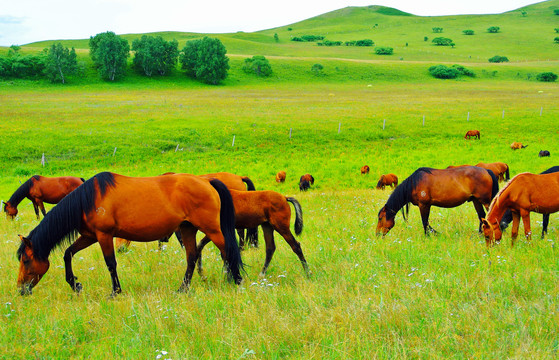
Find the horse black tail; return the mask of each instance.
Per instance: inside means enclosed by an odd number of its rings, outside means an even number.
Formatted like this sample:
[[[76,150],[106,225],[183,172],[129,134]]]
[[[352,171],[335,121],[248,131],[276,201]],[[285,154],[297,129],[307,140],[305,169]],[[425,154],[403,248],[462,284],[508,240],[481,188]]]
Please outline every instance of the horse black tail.
[[[525,148],[529,145],[522,145],[522,148]]]
[[[258,246],[258,229],[257,227],[255,228],[251,228],[247,229],[247,239],[248,243],[249,243],[256,247]],[[247,191],[254,191],[256,190],[254,185],[250,178],[246,177],[241,177],[242,181],[247,184]]]
[[[296,235],[300,235],[302,233],[303,227],[303,216],[302,209],[300,204],[295,198],[291,197],[286,197],[287,201],[293,204],[295,211],[296,218],[295,219],[295,231]]]
[[[485,169],[488,172],[492,179],[492,187],[491,200],[496,196],[499,191],[498,180],[498,179],[492,170]]]
[[[505,172],[505,180],[508,181],[510,180],[510,176],[509,167],[508,164]]]
[[[221,229],[225,242],[225,249],[227,264],[229,275],[236,284],[240,284],[242,280],[241,271],[244,271],[244,265],[241,258],[240,252],[235,233],[235,211],[231,195],[227,187],[221,182],[220,180],[214,179],[209,182],[217,191],[221,201],[220,218]]]

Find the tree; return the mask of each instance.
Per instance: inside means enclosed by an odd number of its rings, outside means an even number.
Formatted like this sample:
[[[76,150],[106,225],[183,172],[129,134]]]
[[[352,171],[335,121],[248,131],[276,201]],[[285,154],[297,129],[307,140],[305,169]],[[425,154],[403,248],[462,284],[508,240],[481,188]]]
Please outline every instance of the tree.
[[[274,33],[274,40],[277,42],[279,42],[279,37],[277,33]]]
[[[203,39],[193,40],[187,42],[180,55],[180,60],[183,70],[185,70],[187,75],[200,80],[206,83],[216,85],[227,77],[227,72],[230,67],[228,58],[226,55],[226,49],[219,39],[214,38],[204,37]]]
[[[90,37],[89,43],[90,49],[90,55],[97,68],[102,79],[113,81],[121,78],[126,74],[127,60],[129,56],[130,48],[128,41],[115,34],[114,32],[98,33],[95,37]]]
[[[59,42],[44,50],[46,54],[45,61],[45,66],[44,73],[51,82],[61,82],[63,85],[66,81],[66,75],[70,75],[76,73],[78,66],[76,53],[74,47],[70,50]]]
[[[556,33],[559,33],[559,28],[556,28],[554,29]]]
[[[498,33],[500,31],[500,27],[496,26],[492,26],[487,29],[487,31],[490,33]]]
[[[437,37],[432,40],[433,43],[438,46],[450,46],[455,43],[453,43],[452,39],[447,38],[443,37]]]
[[[554,13],[555,15],[559,15],[559,9],[554,9]]]
[[[524,11],[521,11],[522,16],[525,17],[527,16],[527,11],[523,10]]]
[[[174,40],[167,42],[160,36],[155,37],[143,35],[141,39],[134,40],[132,44],[132,50],[135,51],[135,55],[133,59],[133,64],[136,70],[148,76],[152,76],[155,73],[163,76],[170,72],[176,66],[179,54],[178,47],[178,42]]]
[[[536,78],[538,81],[547,82],[553,82],[557,80],[558,76],[558,75],[552,72],[545,72],[543,73],[539,73],[536,77]]]
[[[507,57],[503,56],[496,55],[488,60],[489,62],[494,63],[509,62],[509,59]]]
[[[433,27],[432,29],[433,33],[441,33],[443,32],[443,28],[441,27]]]
[[[474,35],[474,30],[463,30],[464,35]]]
[[[375,53],[378,55],[392,55],[393,53],[393,48],[391,47],[380,47],[380,46],[375,48]]]
[[[559,37],[555,37],[554,40],[554,42],[559,44]]]
[[[311,71],[315,76],[319,76],[323,75],[323,69],[324,69],[323,65],[316,63],[311,67]]]
[[[429,73],[430,71],[431,75],[437,78],[444,79],[453,79],[458,77],[460,73],[457,69],[448,67],[444,65],[437,65],[429,68]]]
[[[269,77],[272,73],[272,69],[270,64],[268,60],[263,56],[259,55],[256,55],[251,58],[245,58],[244,63],[243,70],[247,73],[254,73],[260,77]]]

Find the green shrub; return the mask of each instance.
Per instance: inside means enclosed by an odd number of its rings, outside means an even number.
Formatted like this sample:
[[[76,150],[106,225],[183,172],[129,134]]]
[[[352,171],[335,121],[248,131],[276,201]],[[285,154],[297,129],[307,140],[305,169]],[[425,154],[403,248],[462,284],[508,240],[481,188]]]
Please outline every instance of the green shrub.
[[[466,68],[464,66],[455,64],[451,67],[455,69],[462,75],[470,77],[474,77],[476,76],[474,72],[473,71]]]
[[[474,35],[474,30],[463,30],[464,35]]]
[[[500,27],[496,26],[492,26],[487,29],[487,31],[490,33],[498,33],[500,31]]]
[[[441,27],[433,27],[432,29],[433,33],[441,33],[443,32],[443,28]]]
[[[453,79],[457,78],[460,74],[458,70],[454,68],[448,67],[444,65],[437,65],[429,68],[429,70],[430,74],[436,78],[443,79]]]
[[[323,65],[316,63],[318,64],[314,64],[311,68],[311,72],[316,76],[324,75],[323,74],[323,69],[324,69]]]
[[[244,61],[243,71],[247,73],[253,73],[260,77],[269,77],[272,73],[272,69],[270,64],[268,60],[263,56],[259,55],[256,55],[251,58],[246,58]]]
[[[375,49],[375,53],[378,55],[392,55],[393,53],[393,48],[391,47],[376,47]]]
[[[559,37],[555,37],[554,40],[555,43],[559,43]]]
[[[494,63],[509,62],[509,59],[507,57],[503,56],[496,55],[489,59],[488,60],[489,62]]]
[[[438,46],[450,46],[454,45],[452,39],[444,37],[437,37],[432,40],[432,44],[433,43]]]
[[[557,80],[558,76],[558,75],[552,72],[542,72],[544,73],[539,73],[536,77],[537,80],[543,82],[553,82]]]

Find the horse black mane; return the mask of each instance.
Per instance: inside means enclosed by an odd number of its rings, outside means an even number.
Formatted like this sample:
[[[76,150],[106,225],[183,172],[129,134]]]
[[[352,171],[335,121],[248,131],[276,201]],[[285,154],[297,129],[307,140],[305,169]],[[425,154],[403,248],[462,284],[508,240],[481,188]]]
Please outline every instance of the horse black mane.
[[[32,184],[32,179],[39,180],[41,176],[37,175],[34,175],[26,181],[15,191],[7,202],[12,206],[15,207],[28,195]]]
[[[95,183],[96,178],[101,195],[104,196],[108,188],[116,186],[113,173],[103,172],[94,176],[88,180],[61,200],[58,204],[49,211],[39,225],[32,230],[27,237],[31,243],[35,257],[41,260],[45,260],[49,257],[51,250],[65,242],[69,244],[77,238],[79,230],[81,226],[82,215],[93,211],[95,207],[95,198],[96,194]],[[23,242],[17,252],[18,260],[22,256],[25,246]]]
[[[386,214],[386,219],[391,220],[396,216],[397,212],[410,202],[412,193],[418,183],[423,177],[425,173],[431,174],[433,169],[431,168],[423,167],[418,169],[407,178],[399,185],[395,189],[387,201],[384,207]]]

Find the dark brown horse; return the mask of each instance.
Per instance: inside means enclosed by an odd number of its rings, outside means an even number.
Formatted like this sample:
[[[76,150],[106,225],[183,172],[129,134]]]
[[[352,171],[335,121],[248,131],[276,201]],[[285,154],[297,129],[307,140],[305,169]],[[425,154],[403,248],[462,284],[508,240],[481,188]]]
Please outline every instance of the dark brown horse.
[[[113,236],[142,242],[151,241],[164,237],[179,227],[187,254],[187,269],[179,291],[186,291],[189,287],[198,256],[196,245],[196,232],[201,231],[218,246],[231,278],[237,283],[241,282],[242,262],[234,231],[235,224],[233,203],[228,189],[218,180],[207,180],[194,175],[180,174],[169,176],[135,178],[105,172],[97,174],[67,196],[47,214],[41,223],[26,237],[20,236],[22,241],[17,253],[20,264],[17,284],[22,294],[29,294],[49,268],[49,256],[52,250],[77,238],[64,253],[66,280],[74,291],[79,292],[82,288],[72,270],[72,257],[78,252],[97,242],[100,244],[112,281],[112,295],[121,293],[113,242]]]
[[[300,191],[305,191],[309,189],[311,185],[313,185],[315,180],[313,176],[308,173],[302,176],[301,176],[299,184]]]
[[[469,166],[441,170],[428,168],[419,168],[396,188],[383,208],[379,211],[378,216],[377,234],[387,234],[394,225],[396,213],[410,203],[419,207],[425,233],[435,232],[429,223],[430,206],[449,208],[457,207],[467,201],[472,201],[480,220],[480,232],[481,230],[481,219],[485,216],[484,207],[488,207],[492,198],[498,193],[498,180],[492,171],[477,167]]]
[[[513,219],[511,210],[507,209],[503,217],[500,222],[501,231],[505,230],[512,221]],[[550,214],[543,214],[543,225],[541,238],[543,239],[547,233],[549,224]],[[559,172],[559,166],[554,166],[542,172],[541,174],[547,174],[552,173]]]
[[[483,219],[483,230],[487,246],[491,245],[495,242],[499,242],[502,236],[502,232],[499,223],[503,217],[507,209],[510,209],[512,213],[511,246],[513,246],[514,242],[518,235],[519,224],[522,217],[524,227],[525,235],[529,240],[531,237],[530,212],[537,212],[543,214],[550,214],[559,211],[559,172],[552,172],[554,173],[542,174],[521,173],[512,178],[502,189],[492,202],[487,215],[487,219]]]
[[[369,174],[370,171],[370,167],[368,165],[364,165],[361,169],[361,174]]]
[[[286,172],[284,171],[279,171],[276,175],[276,182],[281,183],[285,182],[286,176]]]
[[[398,179],[396,175],[394,174],[382,174],[380,178],[378,182],[377,181],[376,189],[384,190],[386,186],[390,186],[393,188],[397,186],[398,184]]]
[[[288,203],[292,203],[295,210],[295,234],[300,235],[303,228],[303,224],[302,209],[298,201],[294,198],[285,196],[273,191],[261,191],[245,192],[230,190],[235,210],[235,228],[240,229],[262,226],[263,231],[266,244],[266,259],[260,274],[264,275],[273,257],[276,247],[273,234],[274,230],[280,234],[291,247],[293,251],[298,257],[307,275],[309,274],[308,266],[299,242],[294,237],[290,230],[291,214],[291,210]],[[210,241],[208,237],[204,237],[198,245],[198,253],[200,254],[205,245]],[[200,259],[198,270],[202,276],[202,266]]]
[[[82,178],[68,176],[62,177],[46,177],[38,175],[34,175],[20,186],[13,194],[8,201],[4,203],[4,211],[9,219],[13,219],[18,213],[17,207],[22,200],[27,197],[33,204],[37,219],[40,219],[39,209],[45,217],[46,213],[43,203],[56,204],[72,191],[82,184],[85,180]]]
[[[540,157],[550,157],[550,152],[547,150],[541,150],[538,155]]]
[[[480,131],[478,130],[469,130],[464,137],[465,139],[469,139],[473,137],[475,139],[477,138],[479,141],[480,137]]]

